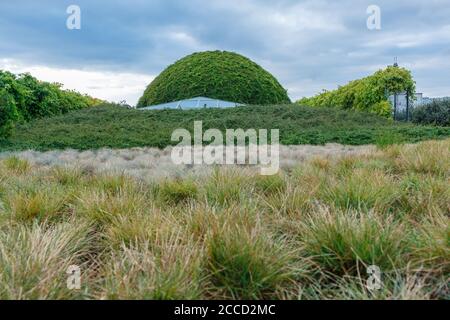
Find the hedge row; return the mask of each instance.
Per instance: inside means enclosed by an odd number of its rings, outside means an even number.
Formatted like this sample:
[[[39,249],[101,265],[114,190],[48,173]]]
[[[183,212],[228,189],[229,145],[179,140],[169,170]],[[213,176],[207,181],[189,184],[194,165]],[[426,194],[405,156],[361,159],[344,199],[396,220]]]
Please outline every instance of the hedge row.
[[[102,101],[74,91],[68,90],[63,90],[61,84],[40,81],[28,74],[16,75],[7,71],[0,70],[0,138],[4,138],[10,134],[11,130],[17,122],[25,122],[33,119],[62,114],[72,110],[76,110],[96,105]]]

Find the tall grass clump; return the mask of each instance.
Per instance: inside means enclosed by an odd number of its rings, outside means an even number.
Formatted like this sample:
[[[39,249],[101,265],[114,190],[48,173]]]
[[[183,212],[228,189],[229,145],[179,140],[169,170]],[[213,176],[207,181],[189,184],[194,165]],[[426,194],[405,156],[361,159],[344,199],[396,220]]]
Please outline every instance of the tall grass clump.
[[[326,285],[322,285],[312,286],[309,291],[304,293],[303,298],[316,300],[320,299],[341,300],[430,300],[433,296],[433,288],[427,281],[426,277],[418,273],[412,272],[408,273],[393,272],[389,273],[383,273],[381,278],[382,282],[380,288],[376,290],[370,290],[367,285],[367,277],[363,276],[355,276],[335,277],[332,282]]]
[[[110,299],[149,299],[153,300],[198,299],[202,296],[201,284],[202,280],[201,265],[203,251],[201,245],[181,238],[181,234],[174,232],[156,246],[143,242],[130,247],[125,247],[112,253],[109,259],[104,265],[101,271],[102,279],[99,297]]]
[[[77,206],[76,214],[94,223],[100,227],[103,227],[111,223],[120,216],[133,216],[140,213],[147,206],[146,199],[141,195],[137,193],[133,193],[122,191],[117,194],[112,195],[102,191],[97,191],[87,190],[80,195],[77,200],[75,205]]]
[[[430,216],[435,216],[438,214],[444,215],[450,211],[450,204],[448,200],[450,197],[450,187],[446,179],[426,174],[409,173],[402,178],[399,187],[404,191],[399,201],[400,205],[399,209],[403,211],[408,216],[420,221]]]
[[[408,172],[412,172],[424,174],[429,174],[446,176],[450,176],[450,159],[449,155],[450,151],[450,145],[444,143],[440,143],[436,141],[430,141],[415,145],[410,145],[402,149],[398,155],[394,160],[396,170],[403,173]]]
[[[380,170],[373,170],[352,168],[350,172],[343,176],[331,176],[325,180],[320,192],[320,197],[327,203],[334,204],[337,208],[347,209],[368,210],[373,208],[379,210],[391,210],[395,208],[395,204],[401,192],[395,180],[384,172]]]
[[[286,183],[283,178],[279,175],[273,175],[271,176],[256,176],[255,179],[255,187],[257,191],[261,192],[266,195],[274,194],[282,192],[286,189]]]
[[[417,268],[423,269],[431,273],[446,275],[450,274],[450,227],[448,215],[437,213],[432,216],[425,218],[420,227],[414,230],[411,235],[413,244],[412,245],[412,259],[413,265]]]
[[[128,176],[122,173],[117,174],[111,174],[107,173],[91,177],[91,181],[90,185],[94,186],[98,190],[100,190],[107,194],[112,196],[117,195],[121,193],[133,193],[143,191],[139,188],[143,187],[139,183],[132,179]]]
[[[239,172],[232,170],[218,170],[217,168],[205,183],[206,195],[207,199],[212,205],[231,206],[235,203],[241,203],[245,196],[250,191],[248,190],[250,177],[244,173],[239,174]]]
[[[198,189],[196,185],[193,181],[183,180],[176,180],[174,181],[167,181],[160,185],[159,189],[159,193],[163,201],[167,203],[172,204],[182,203],[196,198],[198,194]]]
[[[27,188],[13,189],[8,192],[7,200],[5,202],[6,212],[11,219],[20,222],[47,221],[63,221],[63,219],[69,217],[71,210],[72,196],[68,191],[53,184],[41,184],[36,182],[32,182],[33,184]]]
[[[238,299],[261,299],[274,298],[280,295],[282,290],[294,284],[300,272],[295,264],[297,254],[295,250],[289,247],[284,241],[272,239],[268,236],[264,236],[255,230],[244,230],[238,227],[231,227],[227,230],[222,230],[212,235],[208,242],[207,257],[207,269],[210,275],[210,280],[214,288],[212,294],[222,297]]]
[[[303,221],[299,225],[298,237],[300,242],[308,253],[323,271],[339,275],[356,274],[370,265],[377,265],[385,271],[403,267],[405,251],[408,245],[403,236],[403,226],[389,218],[380,216],[373,212],[365,213],[352,210],[348,211],[338,210],[322,207],[313,212]]]
[[[36,224],[19,226],[11,230],[0,230],[0,286],[0,298],[5,299],[81,299],[88,290],[87,285],[80,290],[70,290],[67,286],[67,271],[70,265],[78,265],[82,270],[85,266],[85,262],[89,255],[89,249],[93,240],[90,235],[90,229],[89,225],[80,221],[69,221],[53,226]]]
[[[85,182],[85,176],[80,168],[74,167],[64,167],[56,166],[49,171],[54,181],[64,186],[81,187]]]
[[[115,215],[107,226],[105,230],[106,241],[112,248],[117,249],[121,247],[132,247],[137,244],[147,242],[151,245],[165,239],[170,235],[177,231],[181,230],[178,222],[174,215],[167,208],[164,215],[160,209],[152,207],[150,203],[148,207],[126,213]]]
[[[3,162],[5,166],[7,169],[17,173],[21,174],[25,173],[29,171],[31,167],[30,163],[27,160],[18,158],[17,156],[13,156],[6,158]]]

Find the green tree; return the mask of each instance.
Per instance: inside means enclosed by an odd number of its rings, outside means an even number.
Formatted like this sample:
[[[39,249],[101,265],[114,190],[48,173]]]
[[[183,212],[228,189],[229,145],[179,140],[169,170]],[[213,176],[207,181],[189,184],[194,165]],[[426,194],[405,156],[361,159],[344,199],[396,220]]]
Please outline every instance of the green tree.
[[[41,81],[26,73],[17,76],[7,71],[0,70],[1,108],[0,121],[2,136],[6,136],[13,126],[14,122],[18,122],[28,121],[37,118],[47,117],[62,114],[74,110],[85,108],[103,103],[103,101],[69,90],[63,90],[61,84]]]
[[[19,116],[13,96],[6,90],[7,88],[0,88],[0,139],[8,137],[11,132],[12,128],[14,127],[14,123],[18,120]]]
[[[304,98],[298,101],[299,104],[312,107],[332,107],[344,109],[367,111],[387,117],[392,116],[392,108],[388,100],[389,96],[394,93],[409,92],[412,97],[415,92],[415,83],[409,70],[395,66],[390,66],[385,69],[377,71],[372,75],[362,79],[352,81],[346,85],[339,88],[333,91],[325,91],[311,98]]]

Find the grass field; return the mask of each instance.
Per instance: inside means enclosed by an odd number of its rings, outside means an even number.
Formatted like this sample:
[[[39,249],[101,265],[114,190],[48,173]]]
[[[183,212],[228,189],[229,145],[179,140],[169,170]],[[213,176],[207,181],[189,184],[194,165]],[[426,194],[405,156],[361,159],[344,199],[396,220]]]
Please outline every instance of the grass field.
[[[450,137],[450,127],[428,127],[397,123],[369,113],[322,108],[311,108],[294,105],[282,105],[280,106],[252,106],[227,109],[205,109],[185,111],[178,110],[146,111],[130,110],[113,106],[98,107],[77,111],[61,116],[33,121],[16,127],[13,134],[9,139],[0,141],[0,151],[11,150],[25,150],[29,149],[40,150],[65,149],[69,148],[83,150],[105,148],[155,147],[163,148],[174,143],[169,140],[175,128],[185,128],[192,131],[195,120],[202,120],[204,131],[210,128],[227,129],[249,128],[260,129],[280,129],[280,143],[287,145],[311,144],[318,145],[333,142],[349,145],[358,145],[369,144],[388,145],[393,143],[412,142]]]
[[[258,176],[244,168],[218,168],[206,176],[147,182],[119,174],[97,173],[82,167],[42,167],[12,156],[0,161],[0,299],[41,299],[197,299],[201,298],[280,299],[449,299],[450,249],[449,215],[450,211],[450,139],[409,145],[391,146],[364,154],[333,158],[318,157],[271,177]],[[82,124],[83,112],[56,119],[52,127],[45,129],[46,120],[29,124],[26,133],[16,134],[13,139],[22,139],[31,132],[48,134],[75,124],[64,143],[68,144],[76,136],[87,134],[81,127],[93,129],[100,118],[104,120],[99,126],[111,133],[125,123],[139,123],[144,137],[151,137],[150,131],[158,122],[156,113],[143,113],[141,123],[132,111],[119,110],[109,111],[103,108],[89,112],[98,116],[91,122]],[[382,271],[382,288],[371,292],[366,286],[368,265],[377,265]],[[72,264],[81,267],[81,290],[71,290],[66,287],[67,271]],[[394,130],[420,130],[407,127],[396,127],[377,119],[380,126]],[[275,106],[271,112],[296,113],[292,107],[286,111]],[[82,147],[98,144],[98,138],[85,142]],[[114,123],[106,115],[122,116]],[[302,122],[286,118],[290,125]],[[45,140],[42,135],[29,141]],[[40,148],[53,147],[51,141]]]

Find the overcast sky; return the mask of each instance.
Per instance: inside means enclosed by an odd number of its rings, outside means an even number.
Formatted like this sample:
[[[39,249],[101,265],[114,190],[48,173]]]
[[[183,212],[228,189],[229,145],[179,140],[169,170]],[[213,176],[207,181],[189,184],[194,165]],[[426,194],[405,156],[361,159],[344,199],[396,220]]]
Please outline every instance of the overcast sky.
[[[0,0],[0,67],[17,73],[28,72],[42,80],[63,83],[65,87],[112,101],[126,100],[134,105],[148,83],[168,65],[190,53],[207,50],[229,50],[245,55],[275,75],[293,99],[315,94],[323,89],[332,89],[351,80],[365,76],[393,62],[396,55],[401,65],[411,69],[417,83],[417,90],[428,96],[450,96],[450,0],[368,0],[315,0],[311,1],[271,0],[190,0],[186,1],[150,0],[38,0]],[[70,30],[66,27],[67,7],[74,4],[81,8],[81,30]],[[367,29],[368,5],[378,5],[381,10],[381,30]]]

